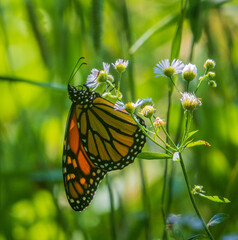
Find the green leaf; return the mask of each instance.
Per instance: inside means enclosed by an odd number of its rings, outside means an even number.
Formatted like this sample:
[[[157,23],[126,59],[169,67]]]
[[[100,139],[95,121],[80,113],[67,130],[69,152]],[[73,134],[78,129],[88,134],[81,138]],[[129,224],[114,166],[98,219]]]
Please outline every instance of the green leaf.
[[[207,225],[207,227],[214,226],[224,221],[228,218],[228,215],[224,213],[219,213],[215,215],[214,215],[210,220]]]
[[[186,140],[187,140],[199,131],[200,130],[194,130],[196,131],[189,132],[186,138]]]
[[[166,29],[171,25],[177,21],[178,17],[178,15],[170,15],[160,21],[147,30],[131,47],[129,51],[131,53],[129,54],[134,54],[151,36],[158,31],[163,31],[161,30]]]
[[[166,159],[171,158],[171,156],[167,154],[161,153],[145,152],[141,152],[143,153],[140,153],[136,156],[143,159],[150,159],[148,160],[157,159]]]
[[[203,145],[207,146],[211,146],[209,143],[203,140],[197,140],[199,141],[192,142],[188,144],[187,144],[186,148],[198,146]]]
[[[201,193],[197,194],[200,196],[208,199],[215,202],[226,203],[230,203],[230,200],[226,198],[219,196],[207,196]]]

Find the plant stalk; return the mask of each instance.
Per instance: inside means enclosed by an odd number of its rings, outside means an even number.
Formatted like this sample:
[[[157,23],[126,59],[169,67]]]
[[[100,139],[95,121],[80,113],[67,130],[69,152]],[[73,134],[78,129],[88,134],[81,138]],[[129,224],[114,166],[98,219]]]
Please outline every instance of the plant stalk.
[[[164,173],[164,177],[162,193],[161,202],[161,208],[164,224],[163,240],[168,239],[166,228],[166,217],[167,213],[165,211],[165,204],[166,186],[167,182],[168,168],[168,161],[169,160],[165,159]],[[171,100],[172,93],[173,91],[172,86],[169,86],[168,99],[167,115],[166,120],[166,131],[169,136],[169,126],[170,118]],[[167,144],[169,140],[167,134],[166,137],[166,142]],[[167,154],[168,150],[168,148],[166,152]],[[171,80],[173,83],[172,79]]]
[[[111,226],[112,240],[116,240],[117,239],[116,230],[116,224],[115,215],[114,204],[114,200],[112,191],[110,183],[110,180],[108,175],[106,175],[106,181],[108,189],[109,196],[110,202],[110,218]]]
[[[186,184],[190,199],[194,209],[202,224],[209,238],[209,239],[214,240],[213,236],[207,226],[201,215],[197,206],[193,195],[191,191],[191,187],[187,174],[186,170],[182,156],[182,155],[183,154],[179,153],[180,158],[180,162],[183,173],[185,180]]]

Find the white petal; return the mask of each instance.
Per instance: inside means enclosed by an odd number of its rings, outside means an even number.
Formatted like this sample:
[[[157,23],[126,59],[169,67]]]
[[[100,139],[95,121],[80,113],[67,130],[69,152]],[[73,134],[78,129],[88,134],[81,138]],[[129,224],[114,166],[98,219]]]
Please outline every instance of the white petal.
[[[97,75],[100,71],[99,70],[94,68],[94,69],[91,70],[91,73],[95,75]]]
[[[108,73],[110,68],[110,64],[103,62],[103,67],[105,72],[106,71]]]

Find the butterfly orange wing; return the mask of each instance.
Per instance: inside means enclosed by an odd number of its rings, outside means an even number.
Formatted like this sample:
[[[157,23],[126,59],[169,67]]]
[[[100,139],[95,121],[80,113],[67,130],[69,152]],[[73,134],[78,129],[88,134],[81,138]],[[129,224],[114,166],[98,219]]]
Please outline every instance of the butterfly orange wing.
[[[106,172],[96,167],[89,158],[83,146],[81,139],[81,135],[78,126],[75,104],[72,104],[68,118],[66,129],[64,144],[63,157],[63,176],[66,193],[69,203],[75,211],[81,211],[88,206],[92,199],[99,183],[103,178]]]
[[[76,107],[76,114],[78,121],[80,134],[84,148],[93,164],[102,169],[108,171],[125,168],[124,167],[133,162],[138,153],[140,153],[146,141],[146,137],[131,116],[124,110],[115,109],[115,105],[101,97],[96,97],[92,102],[91,106],[85,108],[85,105],[77,104]],[[138,117],[139,120],[143,126],[144,124],[142,119]]]

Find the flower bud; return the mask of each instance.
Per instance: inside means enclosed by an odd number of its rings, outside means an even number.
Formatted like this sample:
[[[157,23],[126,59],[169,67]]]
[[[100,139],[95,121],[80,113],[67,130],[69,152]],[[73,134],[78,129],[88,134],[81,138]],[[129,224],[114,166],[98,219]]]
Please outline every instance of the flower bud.
[[[192,191],[193,194],[205,193],[205,191],[201,189],[204,187],[200,185],[194,185],[194,187]]]
[[[165,123],[160,117],[156,117],[155,122],[154,120],[153,124],[155,128],[160,128],[165,125]]]
[[[154,107],[150,105],[146,105],[144,108],[143,107],[139,113],[145,117],[147,118],[151,118],[153,115],[155,111]]]
[[[154,104],[151,98],[147,98],[143,99],[138,103],[141,108],[141,109],[148,105],[149,105],[153,106]]]
[[[213,80],[212,80],[208,82],[209,86],[214,88],[217,87],[217,83]]]
[[[185,80],[189,82],[193,80],[196,77],[197,73],[197,69],[196,65],[194,65],[190,63],[188,64],[184,67],[184,68],[182,72],[182,75]]]
[[[204,64],[204,68],[208,71],[214,68],[216,64],[214,63],[216,62],[211,59],[207,59],[205,63]]]
[[[214,73],[216,72],[209,72],[208,71],[207,76],[210,80],[214,78],[216,74]]]

